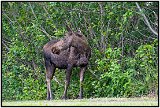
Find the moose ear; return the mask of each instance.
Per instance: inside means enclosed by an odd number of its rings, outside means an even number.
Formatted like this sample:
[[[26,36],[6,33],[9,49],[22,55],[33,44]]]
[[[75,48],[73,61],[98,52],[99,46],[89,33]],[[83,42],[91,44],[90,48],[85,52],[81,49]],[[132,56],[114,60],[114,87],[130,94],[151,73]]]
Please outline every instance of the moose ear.
[[[72,32],[71,28],[67,25],[66,26],[68,32]]]
[[[73,35],[72,34],[71,30],[69,33],[69,36]]]
[[[68,26],[67,21],[65,21],[66,28],[68,32],[72,32],[71,28]]]

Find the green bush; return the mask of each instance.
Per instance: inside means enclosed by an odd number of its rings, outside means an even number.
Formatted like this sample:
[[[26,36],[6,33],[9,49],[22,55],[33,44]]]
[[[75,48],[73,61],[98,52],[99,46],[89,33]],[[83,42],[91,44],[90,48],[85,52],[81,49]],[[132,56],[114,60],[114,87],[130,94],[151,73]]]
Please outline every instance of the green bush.
[[[95,97],[124,97],[137,96],[141,96],[146,95],[150,93],[157,93],[158,88],[158,78],[158,68],[156,64],[154,63],[156,55],[155,54],[154,47],[150,45],[142,45],[137,49],[136,54],[134,58],[128,57],[123,57],[123,61],[120,62],[120,60],[121,50],[116,48],[112,50],[111,48],[107,49],[106,51],[106,55],[105,57],[101,59],[97,59],[96,64],[97,62],[97,69],[96,71],[101,73],[99,79],[100,80],[93,81],[92,84],[94,87],[94,91]]]

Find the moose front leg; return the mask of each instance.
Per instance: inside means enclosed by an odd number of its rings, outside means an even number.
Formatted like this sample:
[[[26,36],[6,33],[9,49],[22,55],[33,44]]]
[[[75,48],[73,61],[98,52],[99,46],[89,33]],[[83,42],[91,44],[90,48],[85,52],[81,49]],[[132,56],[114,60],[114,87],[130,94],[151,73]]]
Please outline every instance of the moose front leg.
[[[68,65],[66,72],[65,86],[64,95],[63,93],[62,99],[67,99],[67,91],[70,81],[71,74],[72,72],[72,68],[73,66],[72,65]]]
[[[78,99],[82,99],[83,97],[83,83],[84,77],[84,73],[86,69],[86,65],[85,67],[81,67],[80,72],[80,90],[79,94]]]
[[[45,61],[46,72],[46,76],[47,88],[47,100],[52,100],[53,98],[52,99],[51,85],[51,81],[55,72],[55,68],[49,61]]]

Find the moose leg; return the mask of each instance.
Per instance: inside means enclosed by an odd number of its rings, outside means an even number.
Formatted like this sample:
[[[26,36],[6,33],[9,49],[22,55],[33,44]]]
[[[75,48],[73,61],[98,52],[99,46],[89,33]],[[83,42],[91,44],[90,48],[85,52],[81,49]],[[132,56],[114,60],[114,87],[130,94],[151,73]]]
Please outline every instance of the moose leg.
[[[66,72],[65,86],[64,95],[63,93],[62,99],[66,99],[67,95],[67,91],[70,81],[70,80],[72,69],[73,66],[72,65],[68,65]]]
[[[51,81],[55,72],[55,68],[49,61],[45,61],[46,72],[46,76],[47,88],[47,100],[52,100],[53,98],[52,99],[51,86]]]
[[[84,77],[84,73],[86,69],[86,65],[85,67],[81,67],[80,70],[80,90],[79,94],[78,99],[82,99],[83,97],[83,83]]]

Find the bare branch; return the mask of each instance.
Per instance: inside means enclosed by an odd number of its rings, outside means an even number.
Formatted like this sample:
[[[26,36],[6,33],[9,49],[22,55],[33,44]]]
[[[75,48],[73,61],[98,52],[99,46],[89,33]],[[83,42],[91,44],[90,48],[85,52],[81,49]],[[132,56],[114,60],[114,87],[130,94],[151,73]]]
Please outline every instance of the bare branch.
[[[34,16],[37,21],[37,19],[36,14],[35,14],[31,5],[29,1],[29,5]]]
[[[92,69],[91,68],[89,72],[98,80],[100,80],[99,76],[96,75]]]
[[[63,86],[63,84],[59,82],[55,76],[53,76],[53,78],[59,85]]]
[[[3,40],[2,39],[2,44],[5,46],[8,51],[9,51],[9,47],[5,44]]]
[[[47,32],[41,25],[40,29],[38,26],[37,28],[41,31],[51,40],[51,38],[52,36],[48,33]],[[58,39],[56,37],[53,38]]]
[[[147,18],[144,13],[143,13],[141,8],[137,2],[136,1],[136,5],[139,10],[141,13],[141,14],[143,17],[147,25],[151,31],[153,33],[158,36],[158,34],[151,26]]]

